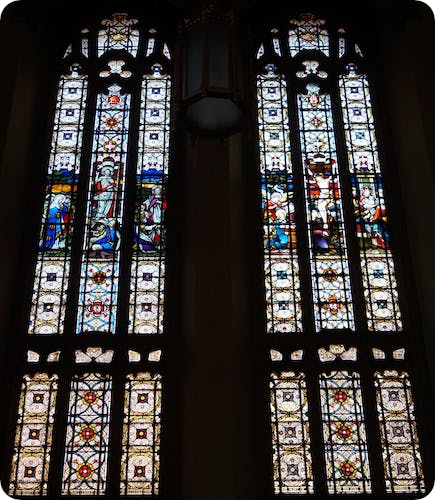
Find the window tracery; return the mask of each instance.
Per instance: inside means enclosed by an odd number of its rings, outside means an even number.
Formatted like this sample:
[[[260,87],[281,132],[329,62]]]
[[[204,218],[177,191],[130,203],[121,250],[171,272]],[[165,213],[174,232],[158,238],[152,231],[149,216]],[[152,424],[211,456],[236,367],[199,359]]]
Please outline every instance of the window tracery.
[[[166,183],[169,172],[170,94],[172,65],[169,40],[163,40],[157,29],[123,13],[114,13],[112,18],[101,20],[100,27],[81,30],[64,54],[65,72],[61,75],[53,120],[53,131],[28,333],[32,340],[23,370],[9,487],[9,494],[30,496],[103,495],[116,491],[123,495],[158,495],[160,483],[160,443],[163,388],[166,374],[161,365],[162,347],[155,335],[164,333],[165,237]],[[121,386],[125,404],[115,404]],[[51,337],[50,351],[42,339]],[[135,340],[139,334],[143,337],[140,347]],[[141,117],[139,121],[132,120],[132,113]],[[84,150],[84,144],[89,144],[90,152]],[[130,302],[130,309],[120,305]]]
[[[390,370],[393,365],[416,371],[410,362],[411,341],[403,339],[408,333],[402,322],[396,272],[395,251],[391,242],[391,230],[384,190],[386,185],[377,144],[376,113],[371,104],[370,86],[362,51],[343,28],[333,31],[327,21],[310,14],[303,14],[262,33],[258,40],[257,59],[257,91],[261,186],[264,221],[264,265],[267,329],[270,348],[270,400],[273,458],[273,487],[275,494],[347,494],[423,493],[426,487],[417,434],[417,421],[412,402],[412,386],[407,371]],[[299,385],[298,395],[307,405],[299,417],[299,435],[304,421],[305,439],[290,441],[283,425],[294,414],[284,405],[285,396],[278,390],[279,384]],[[382,448],[384,484],[374,483],[371,456]],[[322,428],[322,454],[312,456],[308,430],[313,431]],[[350,344],[323,344],[344,335]]]

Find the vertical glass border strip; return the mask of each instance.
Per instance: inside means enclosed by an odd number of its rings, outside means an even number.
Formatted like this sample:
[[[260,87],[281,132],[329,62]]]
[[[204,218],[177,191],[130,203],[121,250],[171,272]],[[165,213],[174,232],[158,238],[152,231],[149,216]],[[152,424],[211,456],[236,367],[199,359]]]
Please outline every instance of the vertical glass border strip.
[[[276,494],[305,494],[314,492],[309,425],[307,392],[304,373],[283,372],[271,374],[270,386],[273,460],[274,490]]]
[[[112,381],[111,376],[94,373],[73,377],[71,384],[65,450],[62,486],[62,495],[105,495],[108,456],[109,448],[109,431]]]
[[[287,95],[285,78],[281,75],[277,75],[275,65],[266,65],[267,73],[257,76],[258,119],[260,154],[261,188],[262,194],[264,239],[264,263],[267,310],[267,331],[273,333],[291,332],[302,332],[302,320],[299,269],[296,240],[296,232],[294,198],[294,185],[290,149],[290,137]]]
[[[348,65],[349,74],[340,76],[340,94],[343,115],[356,222],[356,230],[359,244],[368,327],[370,331],[401,331],[402,327],[394,265],[387,222],[387,213],[383,190],[383,182],[380,164],[368,81],[365,75],[357,75],[355,65]]]
[[[131,271],[131,278],[129,310],[129,334],[163,334],[165,262],[165,228],[166,186],[168,171],[170,120],[171,76],[162,73],[162,67],[157,64],[152,67],[152,74],[144,76],[142,84],[138,160],[136,176],[136,200],[133,251],[133,259]]]
[[[324,373],[320,375],[320,387],[321,407],[325,448],[326,473],[328,490],[329,494],[354,493],[371,493],[371,486],[368,454],[360,380],[359,373],[349,373],[345,371],[336,371],[329,374]]]
[[[46,186],[46,190],[39,244],[39,248],[34,280],[32,301],[28,334],[50,335],[63,334],[67,292],[70,274],[71,245],[78,179],[80,171],[80,164],[83,128],[87,93],[87,77],[78,73],[79,67],[76,65],[71,67],[71,74],[61,76],[58,90]]]
[[[58,376],[45,373],[37,373],[33,375],[24,375],[22,383],[18,412],[11,472],[9,490],[9,495],[30,495],[34,496],[47,495],[47,490],[53,427],[58,385]]]
[[[122,495],[157,495],[159,488],[160,440],[162,390],[161,375],[157,374],[153,375],[149,373],[128,374],[125,389],[125,399],[121,467],[121,481],[120,490]]]
[[[378,416],[380,429],[386,487],[387,493],[418,493],[423,494],[425,490],[424,478],[415,418],[414,413],[414,406],[410,380],[407,372],[400,373],[393,371],[376,372],[374,376]]]
[[[315,19],[314,14],[301,14],[300,18],[290,20],[290,24],[293,25],[288,34],[288,41],[290,53],[293,57],[303,50],[317,50],[322,52],[327,56],[329,56],[329,36],[328,32],[324,27],[326,21],[322,19]]]
[[[77,324],[77,333],[96,332],[115,333],[118,293],[121,230],[125,185],[130,107],[130,94],[121,94],[121,87],[115,84],[109,87],[109,94],[98,94],[95,121],[92,160],[87,199],[86,222],[82,256]]]
[[[307,218],[309,227],[309,237],[312,284],[316,332],[325,329],[355,329],[345,225],[343,214],[342,200],[336,150],[330,94],[320,94],[320,88],[315,84],[307,84],[307,94],[297,94],[304,180]]]

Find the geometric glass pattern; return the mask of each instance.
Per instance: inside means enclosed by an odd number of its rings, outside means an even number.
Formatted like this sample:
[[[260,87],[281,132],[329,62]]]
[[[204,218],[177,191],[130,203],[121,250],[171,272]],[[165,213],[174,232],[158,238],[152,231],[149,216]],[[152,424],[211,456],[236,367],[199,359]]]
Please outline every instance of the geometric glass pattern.
[[[308,415],[308,406],[305,379],[302,373],[285,372],[271,374],[270,388],[272,429],[274,490],[276,494],[283,493],[287,494],[292,493],[300,494],[313,493],[313,482]]]
[[[157,495],[159,488],[159,467],[160,433],[161,395],[162,389],[161,378],[159,374],[153,375],[149,373],[128,374],[125,389],[124,421],[121,465],[120,490],[122,495]]]
[[[400,331],[402,327],[394,265],[390,245],[386,205],[383,192],[383,185],[368,81],[365,76],[357,74],[355,65],[347,65],[348,74],[340,76],[340,91],[352,189],[353,193],[357,235],[358,240],[369,331]]]
[[[93,150],[88,195],[85,233],[82,256],[79,303],[77,326],[77,333],[98,331],[115,334],[118,292],[121,228],[123,209],[130,104],[130,94],[121,94],[121,87],[115,84],[109,87],[108,94],[98,94],[95,120]]]
[[[24,375],[22,383],[14,445],[14,453],[10,478],[9,495],[46,495],[52,442],[52,435],[58,383],[58,376],[45,373],[37,373],[33,375]]]
[[[359,368],[366,363],[383,363],[389,359],[403,362],[404,368],[410,366],[413,347],[405,338],[398,346],[390,335],[403,330],[399,301],[398,272],[391,248],[392,228],[386,204],[385,186],[368,78],[351,60],[361,61],[363,53],[343,28],[333,20],[331,34],[326,21],[306,12],[284,24],[281,18],[275,22],[284,29],[265,27],[259,29],[256,57],[259,160],[262,197],[264,251],[265,320],[267,331],[276,334],[266,342],[270,371],[273,473],[274,494],[313,494],[319,496],[356,493],[376,496],[391,493],[423,493],[430,481],[428,472],[423,478],[422,444],[417,439],[417,417],[407,372],[376,373],[374,388],[365,366],[360,379]],[[300,440],[289,441],[285,428],[288,422],[298,421],[307,434]],[[294,410],[284,409],[282,389],[297,394],[296,387],[300,388]],[[369,457],[369,450],[379,449],[381,444],[385,476],[372,468],[380,464],[380,457]],[[319,425],[323,433],[324,456],[310,456],[319,438]],[[320,380],[320,400],[315,397],[307,403],[307,391]],[[376,394],[380,431],[373,418]],[[389,400],[382,384],[391,389],[397,399]],[[295,335],[279,335],[288,332],[305,332],[306,341]],[[316,332],[322,332],[325,343],[313,342]],[[322,363],[330,364],[329,373],[323,373]],[[301,464],[294,456],[297,445]],[[293,466],[286,470],[287,457]],[[344,371],[351,361],[353,368]],[[379,332],[373,338],[368,332]]]
[[[139,347],[131,334],[162,334],[165,278],[165,215],[169,157],[172,50],[154,29],[123,13],[115,13],[108,19],[90,23],[76,35],[64,53],[54,112],[51,142],[28,333],[33,334],[32,345],[26,345],[21,355],[32,368],[32,374],[23,376],[15,431],[12,436],[9,492],[13,495],[106,495],[119,487],[122,495],[158,495],[160,486],[160,439],[162,387],[160,374],[141,372],[129,375],[132,363],[160,363],[162,350],[157,339],[143,338]],[[69,325],[75,330],[74,341],[50,347],[40,335],[70,334]],[[60,361],[66,365],[56,375],[44,373],[46,365]],[[87,343],[93,335],[105,333],[105,342]],[[125,404],[112,405],[112,400],[124,390]],[[70,363],[83,370],[70,377]],[[140,27],[145,36],[140,41]]]
[[[168,172],[170,103],[170,90],[171,80],[169,75],[162,74],[162,67],[156,63],[152,68],[152,74],[143,76],[142,87],[137,170],[136,175],[136,199],[133,250],[133,259],[131,270],[129,325],[129,333],[142,334],[160,334],[163,329],[164,283],[165,262],[164,255],[165,242],[164,225],[164,217],[166,205],[166,180]]]
[[[99,31],[98,36],[98,58],[106,52],[110,50],[126,50],[134,57],[136,56],[139,43],[139,30],[131,28],[138,23],[138,19],[127,19],[128,15],[124,13],[114,13],[111,20],[107,19],[102,20],[101,23],[106,28]]]
[[[370,475],[362,398],[359,375],[355,373],[349,373],[345,371],[336,371],[329,374],[324,373],[320,375],[320,391],[326,466],[327,482],[329,494],[354,493],[371,493]]]
[[[109,444],[109,429],[112,385],[111,376],[92,373],[73,377],[71,385],[66,438],[62,486],[62,495],[100,495],[105,493]]]
[[[374,383],[375,381],[377,407],[380,429],[386,487],[387,493],[418,493],[423,494],[425,490],[424,479],[415,419],[414,414],[414,406],[409,375],[405,372],[385,371],[375,373]]]
[[[39,244],[38,258],[35,273],[31,312],[29,326],[29,334],[62,334],[65,314],[66,298],[70,275],[70,267],[72,226],[75,209],[78,180],[79,176],[85,106],[87,93],[87,77],[78,73],[79,69],[78,65],[72,65],[71,74],[61,75],[57,98],[46,186],[46,190]]]
[[[289,48],[291,56],[295,56],[302,50],[318,50],[322,52],[327,56],[329,55],[329,36],[327,30],[320,28],[325,24],[325,20],[316,20],[312,14],[302,14],[299,19],[293,19],[289,22],[294,25],[294,29],[290,29],[288,37]]]
[[[302,332],[301,300],[296,242],[296,229],[293,193],[294,187],[290,149],[290,139],[286,85],[285,77],[276,74],[276,68],[272,65],[266,65],[267,74],[259,74],[257,81],[258,119],[260,152],[261,189],[262,193],[264,237],[266,299],[267,307],[267,331],[272,333],[281,332]]]
[[[341,191],[338,169],[331,104],[331,97],[327,94],[321,94],[319,86],[311,83],[306,86],[308,94],[297,94],[302,158],[304,166],[304,178],[307,216],[309,229],[310,249],[310,256],[316,330],[329,329],[354,329],[354,320],[350,279]]]

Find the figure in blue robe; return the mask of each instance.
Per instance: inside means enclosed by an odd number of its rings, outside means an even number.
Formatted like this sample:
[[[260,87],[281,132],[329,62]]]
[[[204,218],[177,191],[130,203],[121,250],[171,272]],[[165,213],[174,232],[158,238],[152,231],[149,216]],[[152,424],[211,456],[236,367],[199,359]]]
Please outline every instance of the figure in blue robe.
[[[99,233],[91,239],[92,246],[92,250],[101,250],[112,251],[117,249],[118,245],[118,232],[116,229],[116,222],[112,220],[107,226],[102,225]]]
[[[68,211],[69,211],[66,197],[61,194],[54,196],[54,197],[48,209],[45,224],[45,230],[42,238],[40,244],[41,249],[53,249],[62,247],[65,245],[65,241],[58,238],[62,235],[68,216]]]

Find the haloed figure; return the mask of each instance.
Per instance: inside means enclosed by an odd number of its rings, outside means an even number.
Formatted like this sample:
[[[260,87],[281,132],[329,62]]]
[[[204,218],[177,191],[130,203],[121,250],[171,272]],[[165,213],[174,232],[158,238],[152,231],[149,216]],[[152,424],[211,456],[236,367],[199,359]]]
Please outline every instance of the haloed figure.
[[[102,163],[102,165],[97,171],[95,179],[95,195],[94,193],[95,208],[94,215],[95,219],[108,217],[112,217],[114,212],[115,190],[116,184],[115,179],[114,160],[111,158],[105,158]]]
[[[68,198],[63,194],[56,194],[51,200],[47,212],[47,216],[44,227],[44,231],[40,243],[40,248],[53,249],[65,248],[65,243],[66,225],[69,221],[70,212],[69,209]]]
[[[145,251],[155,250],[160,242],[161,238],[160,231],[160,227],[162,220],[162,190],[161,186],[154,186],[148,198],[144,201],[140,207],[140,222],[136,230],[135,238],[141,249]]]

